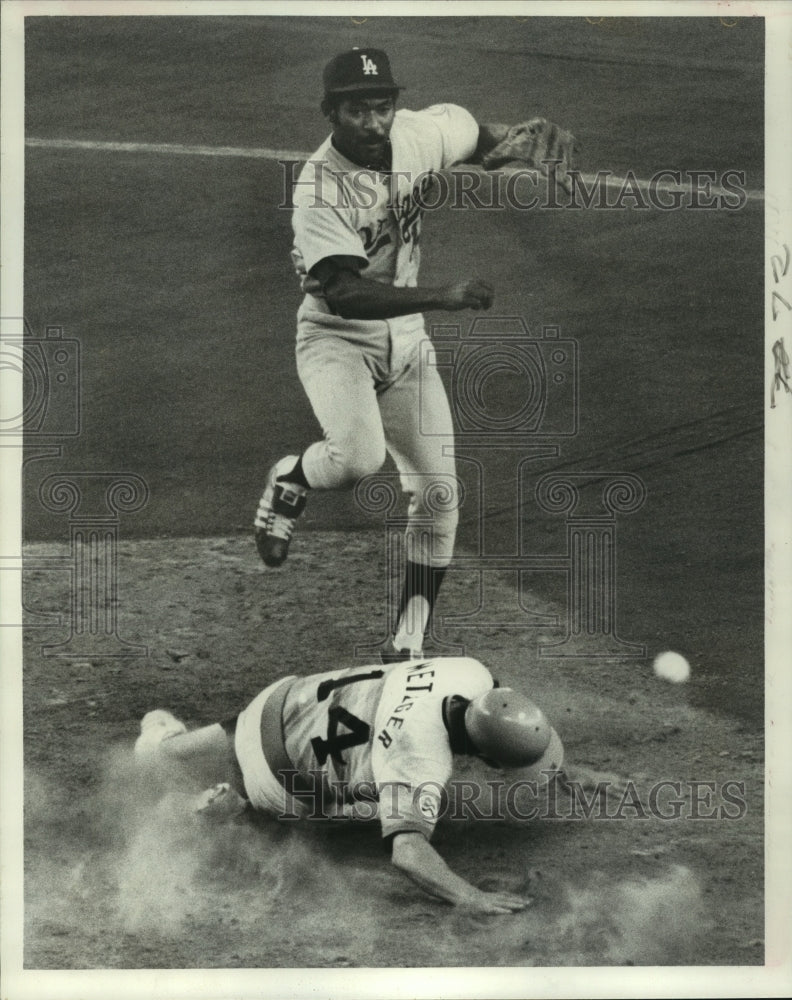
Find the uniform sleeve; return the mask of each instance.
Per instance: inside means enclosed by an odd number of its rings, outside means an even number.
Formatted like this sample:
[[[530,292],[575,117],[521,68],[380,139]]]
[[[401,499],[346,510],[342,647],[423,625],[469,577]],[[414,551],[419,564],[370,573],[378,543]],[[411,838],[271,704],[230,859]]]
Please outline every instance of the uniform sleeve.
[[[335,255],[359,257],[364,267],[369,263],[363,243],[355,225],[354,209],[349,204],[341,178],[329,168],[324,160],[311,161],[305,165],[293,189],[293,202],[292,225],[294,233],[294,256],[299,259],[307,272],[322,259]]]
[[[305,205],[296,205],[292,217],[294,236],[294,245],[300,256],[308,273],[317,262],[334,255],[350,256],[360,258],[364,267],[369,263],[361,238],[353,226],[347,211],[321,199],[316,199]]]
[[[464,162],[470,158],[478,145],[479,135],[479,127],[474,117],[462,107],[452,104],[437,104],[426,109],[421,113],[429,117],[440,132],[442,143],[442,164],[441,169],[445,169],[457,163]]]
[[[438,699],[431,698],[423,704],[417,703],[405,714],[403,724],[394,730],[393,742],[387,747],[375,745],[372,755],[372,767],[380,801],[379,812],[383,838],[400,832],[417,831],[429,839],[447,801],[446,790],[452,771],[452,755],[441,717]]]

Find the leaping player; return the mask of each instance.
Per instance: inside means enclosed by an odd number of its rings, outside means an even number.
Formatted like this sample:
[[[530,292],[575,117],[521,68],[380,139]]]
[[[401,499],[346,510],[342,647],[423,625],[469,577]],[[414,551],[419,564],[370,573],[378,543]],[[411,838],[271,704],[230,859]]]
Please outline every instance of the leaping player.
[[[528,138],[532,152],[537,150],[536,129],[479,124],[469,112],[454,104],[439,104],[421,111],[395,110],[399,88],[383,50],[360,48],[337,55],[325,66],[323,110],[333,130],[302,170],[293,190],[294,262],[305,296],[297,315],[297,370],[325,437],[297,455],[285,456],[272,467],[254,520],[257,551],[267,566],[280,566],[287,557],[294,526],[304,508],[309,490],[348,488],[363,477],[379,470],[390,452],[409,498],[404,581],[391,646],[381,653],[383,663],[420,658],[435,599],[452,556],[458,520],[459,494],[455,472],[452,417],[446,393],[436,368],[420,361],[420,346],[427,336],[422,312],[434,310],[488,310],[495,294],[488,282],[470,276],[439,287],[418,287],[422,201],[432,174],[462,162],[478,162],[488,170],[514,158]],[[441,510],[430,511],[426,501],[440,489],[444,498]],[[573,137],[554,128],[553,135],[571,143]],[[426,518],[432,520],[432,535],[427,539]]]

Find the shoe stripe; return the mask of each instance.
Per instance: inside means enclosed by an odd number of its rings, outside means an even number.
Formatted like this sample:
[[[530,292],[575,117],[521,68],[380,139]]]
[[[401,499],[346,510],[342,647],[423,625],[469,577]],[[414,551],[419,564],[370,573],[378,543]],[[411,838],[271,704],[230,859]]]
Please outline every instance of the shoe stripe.
[[[285,559],[288,546],[297,520],[305,508],[308,489],[300,484],[278,479],[278,475],[288,474],[298,460],[298,456],[288,456],[273,467],[270,471],[266,487],[259,502],[254,521],[254,526],[257,531],[257,544],[260,552],[266,563],[270,554],[277,555],[277,562],[267,564],[278,565]],[[259,532],[264,532],[264,538],[260,538]]]

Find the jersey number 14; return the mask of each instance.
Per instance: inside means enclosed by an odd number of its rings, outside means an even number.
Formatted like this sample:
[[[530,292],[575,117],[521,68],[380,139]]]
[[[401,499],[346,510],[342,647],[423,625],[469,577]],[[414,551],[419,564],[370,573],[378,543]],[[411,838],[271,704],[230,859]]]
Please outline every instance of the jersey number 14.
[[[328,709],[328,726],[326,739],[318,736],[311,739],[311,745],[319,765],[324,765],[329,756],[337,766],[344,766],[346,762],[340,751],[366,743],[370,735],[370,725],[341,706],[336,706]],[[323,682],[317,687],[317,701],[324,701],[334,689],[365,680],[378,679],[383,676],[383,671],[376,670],[365,674],[360,674]],[[343,724],[347,731],[339,734],[339,724]]]

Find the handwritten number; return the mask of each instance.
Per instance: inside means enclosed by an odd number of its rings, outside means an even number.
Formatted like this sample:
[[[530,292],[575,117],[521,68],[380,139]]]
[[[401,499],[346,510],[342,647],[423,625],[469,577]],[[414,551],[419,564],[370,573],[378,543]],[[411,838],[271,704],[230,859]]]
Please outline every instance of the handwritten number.
[[[779,255],[773,255],[771,258],[771,263],[775,282],[778,283],[779,279],[787,274],[790,261],[790,253],[789,246],[784,243],[784,253],[785,255],[783,261]],[[783,268],[779,275],[776,264],[780,265],[783,264]]]
[[[776,308],[776,304],[775,300],[778,299],[786,306],[787,310],[792,311],[792,305],[782,296],[776,291],[772,291],[773,311],[773,320],[777,319],[778,312]]]

